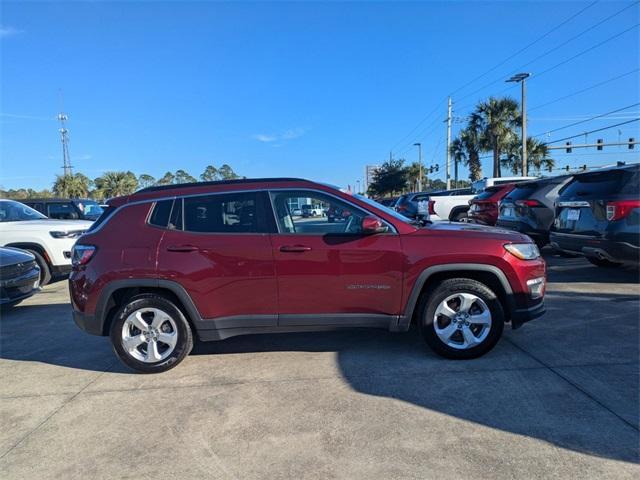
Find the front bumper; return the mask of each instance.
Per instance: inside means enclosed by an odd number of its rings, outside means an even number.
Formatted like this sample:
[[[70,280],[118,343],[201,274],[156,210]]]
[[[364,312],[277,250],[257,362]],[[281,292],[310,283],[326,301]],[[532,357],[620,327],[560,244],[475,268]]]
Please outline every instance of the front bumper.
[[[29,297],[39,291],[39,283],[40,271],[38,267],[36,267],[31,270],[17,277],[11,278],[3,278],[0,282],[0,304],[4,305],[13,303]]]
[[[543,315],[546,311],[544,301],[540,301],[539,303],[531,307],[524,309],[516,309],[512,314],[511,318],[512,328],[515,329],[519,328],[525,323],[538,318]]]

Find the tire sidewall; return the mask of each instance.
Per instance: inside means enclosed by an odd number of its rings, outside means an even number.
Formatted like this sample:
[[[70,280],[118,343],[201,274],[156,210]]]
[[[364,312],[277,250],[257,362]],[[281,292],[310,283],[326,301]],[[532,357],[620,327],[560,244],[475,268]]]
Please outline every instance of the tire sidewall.
[[[114,350],[119,359],[127,366],[143,373],[157,373],[169,370],[181,362],[190,352],[193,346],[193,339],[191,329],[184,315],[180,309],[167,299],[156,295],[151,294],[133,297],[118,309],[111,324],[110,331],[111,342]],[[122,330],[124,322],[131,313],[142,308],[156,308],[161,310],[171,317],[175,322],[178,335],[178,339],[174,350],[166,359],[153,363],[143,362],[132,357],[122,346]]]
[[[30,252],[35,258],[37,264],[40,269],[39,286],[44,286],[51,282],[52,279],[51,270],[48,263],[44,257],[38,251],[31,249],[26,249],[26,251]]]
[[[467,359],[479,357],[493,348],[501,337],[504,327],[504,311],[498,298],[490,289],[480,282],[469,279],[455,279],[455,282],[445,281],[430,293],[423,296],[420,307],[419,327],[423,337],[428,345],[437,353],[450,359]],[[490,330],[488,335],[480,344],[468,349],[456,349],[445,344],[436,334],[433,323],[436,309],[443,300],[457,293],[471,293],[482,299],[489,309],[492,317]]]

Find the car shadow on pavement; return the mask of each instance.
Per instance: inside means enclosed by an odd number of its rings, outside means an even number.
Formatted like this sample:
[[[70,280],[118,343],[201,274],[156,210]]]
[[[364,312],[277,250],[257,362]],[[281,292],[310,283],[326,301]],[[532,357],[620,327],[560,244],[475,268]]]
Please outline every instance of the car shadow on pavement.
[[[565,258],[555,254],[545,252],[544,258],[547,263],[549,280],[554,282],[571,283],[581,283],[579,282],[591,283],[595,282],[602,283],[612,283],[635,284],[640,283],[640,268],[637,266],[623,266],[612,268],[597,267],[584,258],[580,257],[572,258]]]

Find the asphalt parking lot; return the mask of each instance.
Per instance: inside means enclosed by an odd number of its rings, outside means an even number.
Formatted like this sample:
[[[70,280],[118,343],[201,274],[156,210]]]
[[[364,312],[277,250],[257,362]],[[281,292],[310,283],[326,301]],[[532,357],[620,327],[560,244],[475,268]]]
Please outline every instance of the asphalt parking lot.
[[[127,370],[115,359],[107,339],[87,335],[75,327],[71,318],[66,282],[58,282],[2,316],[0,364],[0,470],[3,479],[144,478],[350,478],[639,478],[639,340],[640,290],[638,269],[608,270],[595,268],[583,260],[549,257],[548,314],[516,331],[507,330],[504,338],[491,353],[476,361],[446,361],[433,354],[414,333],[394,334],[382,331],[360,331],[239,337],[222,342],[197,345],[194,353],[175,369],[160,375],[140,375]]]

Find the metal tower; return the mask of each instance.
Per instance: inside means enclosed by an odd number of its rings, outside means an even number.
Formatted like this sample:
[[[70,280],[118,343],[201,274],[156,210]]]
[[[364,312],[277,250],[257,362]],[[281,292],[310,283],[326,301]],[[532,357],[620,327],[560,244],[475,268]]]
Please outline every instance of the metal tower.
[[[72,175],[72,166],[70,160],[69,150],[68,146],[69,142],[68,130],[65,125],[66,120],[68,119],[67,115],[63,113],[59,113],[57,117],[60,123],[61,127],[59,130],[61,137],[63,157],[63,169],[64,175]]]

